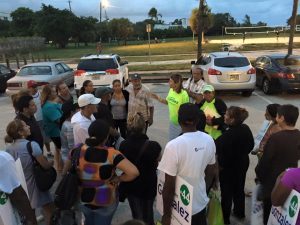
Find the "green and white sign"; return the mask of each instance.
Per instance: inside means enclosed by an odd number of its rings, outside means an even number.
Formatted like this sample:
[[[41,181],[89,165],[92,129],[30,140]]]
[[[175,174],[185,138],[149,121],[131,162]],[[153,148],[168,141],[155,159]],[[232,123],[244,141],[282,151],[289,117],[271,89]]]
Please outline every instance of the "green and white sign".
[[[300,193],[299,193],[293,189],[286,201],[282,207],[276,207],[272,206],[272,207],[268,222],[268,225],[294,225],[296,224],[300,208]]]
[[[175,196],[172,205],[173,209],[172,210],[172,218],[171,225],[191,225],[192,211],[192,210],[193,187],[183,179],[181,177],[177,176],[176,180],[175,191]],[[163,172],[159,171],[158,177],[157,192],[157,200],[156,207],[158,211],[162,216],[163,214],[163,205],[162,192],[164,184],[165,179],[165,175]]]
[[[9,198],[8,194],[5,193],[0,190],[0,225],[19,225],[21,224],[20,219],[20,217],[18,213],[13,207]],[[20,181],[23,188],[27,194],[28,195],[27,187],[23,171],[20,159],[19,158],[16,162],[16,168],[19,181]]]

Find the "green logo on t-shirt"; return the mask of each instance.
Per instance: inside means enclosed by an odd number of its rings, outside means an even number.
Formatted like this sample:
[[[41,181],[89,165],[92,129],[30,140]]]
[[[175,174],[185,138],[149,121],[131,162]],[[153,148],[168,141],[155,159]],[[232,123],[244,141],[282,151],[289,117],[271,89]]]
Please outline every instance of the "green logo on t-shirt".
[[[5,193],[4,192],[0,192],[0,205],[4,205],[8,200],[8,195]]]
[[[180,188],[180,197],[182,202],[185,206],[189,205],[190,201],[190,193],[186,185],[183,184]]]
[[[291,218],[294,217],[297,211],[298,205],[298,199],[296,195],[294,195],[291,200],[289,206],[289,215]]]

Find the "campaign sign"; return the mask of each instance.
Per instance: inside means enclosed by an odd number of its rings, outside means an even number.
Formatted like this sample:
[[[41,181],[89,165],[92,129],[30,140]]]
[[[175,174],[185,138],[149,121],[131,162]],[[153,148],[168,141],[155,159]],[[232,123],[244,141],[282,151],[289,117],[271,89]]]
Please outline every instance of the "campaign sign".
[[[181,177],[177,176],[176,178],[175,193],[174,199],[172,205],[172,216],[171,225],[189,225],[191,224],[192,214],[192,207],[193,191],[193,187],[183,179]],[[157,194],[157,200],[156,207],[158,211],[162,216],[163,214],[163,202],[162,193],[165,179],[165,175],[163,172],[159,171],[158,175]]]
[[[276,207],[272,206],[272,207],[267,225],[294,225],[296,224],[300,208],[300,193],[294,190],[293,189],[286,201],[282,207]]]
[[[15,208],[12,205],[9,198],[8,194],[1,191],[0,192],[0,225],[19,225],[21,224],[21,220],[19,214]],[[16,166],[17,174],[19,180],[23,188],[27,194],[28,196],[28,192],[24,174],[23,171],[20,159],[19,158],[16,162]]]

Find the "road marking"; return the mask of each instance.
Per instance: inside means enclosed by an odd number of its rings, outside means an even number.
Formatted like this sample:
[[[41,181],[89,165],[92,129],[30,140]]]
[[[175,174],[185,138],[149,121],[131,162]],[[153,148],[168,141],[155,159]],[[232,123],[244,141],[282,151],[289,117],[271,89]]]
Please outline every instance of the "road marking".
[[[268,103],[269,104],[273,104],[273,102],[266,98],[262,96],[255,92],[252,93],[257,96]]]

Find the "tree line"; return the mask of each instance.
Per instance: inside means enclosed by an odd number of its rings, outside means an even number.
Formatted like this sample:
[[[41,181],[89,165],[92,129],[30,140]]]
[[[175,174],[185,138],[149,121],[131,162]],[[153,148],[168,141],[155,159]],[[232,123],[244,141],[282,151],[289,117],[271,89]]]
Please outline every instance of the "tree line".
[[[119,45],[120,41],[126,44],[128,40],[142,40],[147,38],[146,28],[146,24],[151,24],[152,28],[156,24],[164,24],[161,14],[154,7],[149,10],[148,16],[145,20],[133,23],[127,18],[123,18],[107,20],[100,22],[94,17],[79,17],[67,9],[61,10],[50,5],[42,4],[41,10],[35,12],[28,8],[20,7],[11,13],[12,21],[4,20],[0,20],[0,37],[26,37],[37,36],[45,38],[45,40],[60,48],[65,48],[69,42],[73,42],[76,46],[83,42],[86,46],[90,42],[100,41],[105,42],[116,41]],[[239,23],[228,13],[220,13],[212,14],[210,8],[206,6],[205,12],[203,17],[204,31],[207,35],[222,35],[222,27],[229,26],[252,26],[250,16],[246,15],[243,23]],[[151,36],[159,38],[186,37],[191,36],[193,32],[196,33],[197,25],[198,9],[194,9],[191,13],[190,21],[191,27],[185,28],[181,26],[176,26],[171,29],[160,30],[156,29],[152,29]],[[182,20],[176,19],[170,24],[177,25],[182,25]],[[260,22],[255,25],[268,25],[264,22]]]

